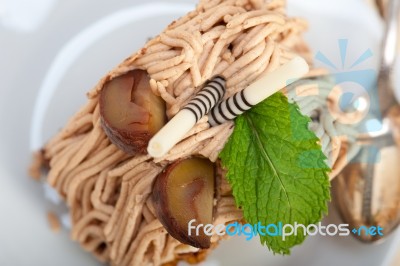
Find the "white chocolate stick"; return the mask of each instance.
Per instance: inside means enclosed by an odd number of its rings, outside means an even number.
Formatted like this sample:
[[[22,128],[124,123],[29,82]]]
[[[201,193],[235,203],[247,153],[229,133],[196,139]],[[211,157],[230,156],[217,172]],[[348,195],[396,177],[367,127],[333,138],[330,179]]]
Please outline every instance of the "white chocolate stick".
[[[217,76],[205,84],[207,85],[182,109],[159,131],[157,132],[149,142],[147,150],[150,155],[155,158],[161,157],[164,155],[177,143],[193,128],[197,121],[209,112],[223,97],[225,93],[225,80],[222,76]]]
[[[243,90],[239,92],[215,106],[208,115],[210,125],[213,126],[221,124],[229,120],[232,120],[255,105],[261,102],[276,92],[289,85],[303,76],[309,71],[309,67],[306,61],[300,57],[295,57],[290,61],[276,69],[276,70],[265,75],[255,82],[251,84]]]

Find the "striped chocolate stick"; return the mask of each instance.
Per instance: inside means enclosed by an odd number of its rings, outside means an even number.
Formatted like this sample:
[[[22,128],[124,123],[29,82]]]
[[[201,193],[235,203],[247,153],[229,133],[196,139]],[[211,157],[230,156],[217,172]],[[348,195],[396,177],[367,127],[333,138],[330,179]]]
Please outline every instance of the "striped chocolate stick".
[[[184,107],[159,131],[157,132],[149,142],[147,150],[150,156],[157,158],[164,155],[190,131],[198,121],[200,119],[210,111],[223,97],[225,93],[225,84],[226,82],[224,77],[218,75],[206,82],[202,90]]]
[[[196,118],[196,122],[206,114],[222,99],[225,94],[225,78],[219,75],[217,75],[210,80],[206,82],[204,87],[182,110],[188,110],[192,112]]]
[[[226,99],[215,106],[208,115],[209,123],[212,127],[218,125],[235,118],[270,96],[274,93],[289,85],[303,76],[309,71],[309,67],[306,61],[300,57],[294,57],[292,60],[276,69],[276,70],[265,75],[255,82],[251,84],[243,90]]]

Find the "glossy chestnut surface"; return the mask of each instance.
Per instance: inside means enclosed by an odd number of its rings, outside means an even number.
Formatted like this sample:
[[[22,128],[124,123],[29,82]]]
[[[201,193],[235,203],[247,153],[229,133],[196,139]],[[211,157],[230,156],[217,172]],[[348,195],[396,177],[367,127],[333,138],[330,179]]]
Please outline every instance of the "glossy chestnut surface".
[[[199,158],[190,158],[175,162],[167,167],[157,178],[154,185],[152,197],[154,202],[157,215],[159,219],[170,235],[185,244],[204,249],[210,247],[210,237],[205,234],[203,228],[196,233],[195,229],[189,231],[189,223],[194,227],[200,224],[212,224],[213,220],[214,186],[215,188],[215,171],[214,164],[207,159]]]
[[[101,120],[104,131],[112,142],[121,149],[127,153],[131,154],[140,153],[144,154],[150,139],[166,122],[165,105],[164,101],[159,97],[152,93],[149,82],[150,80],[146,71],[137,69],[112,79],[104,84],[100,97],[100,108]]]

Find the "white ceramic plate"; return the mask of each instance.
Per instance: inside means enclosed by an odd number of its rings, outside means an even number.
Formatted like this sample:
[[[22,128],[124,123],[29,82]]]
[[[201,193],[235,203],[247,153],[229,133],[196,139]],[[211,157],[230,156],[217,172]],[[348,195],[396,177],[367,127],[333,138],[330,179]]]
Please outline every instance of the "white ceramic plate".
[[[43,187],[27,178],[26,169],[30,161],[30,152],[39,147],[58,130],[85,100],[85,92],[95,84],[101,76],[142,45],[146,39],[158,33],[172,20],[194,7],[195,1],[178,0],[174,1],[121,1],[93,0],[49,1],[50,7],[40,9],[41,14],[50,13],[41,19],[36,19],[37,28],[25,21],[24,27],[10,26],[28,16],[11,17],[4,0],[0,4],[0,71],[1,75],[0,100],[0,249],[0,265],[67,265],[99,265],[92,257],[81,250],[77,244],[70,241],[66,231],[55,235],[49,229],[46,218],[46,211],[58,208],[45,200]],[[349,64],[355,61],[361,52],[369,48],[375,55],[358,68],[376,68],[381,26],[376,14],[363,1],[329,0],[309,0],[299,1],[291,0],[289,4],[289,13],[304,16],[310,20],[310,30],[306,36],[315,54],[319,51],[328,57],[338,67],[338,71],[348,71]],[[293,255],[285,257],[274,256],[256,240],[248,242],[239,236],[222,243],[203,265],[385,265],[391,260],[399,238],[393,234],[383,245],[364,245],[349,237],[309,237],[304,244],[293,249]],[[337,39],[348,39],[348,55],[342,68]],[[325,222],[341,223],[332,207],[331,213]],[[33,14],[36,9],[33,4],[27,13]],[[30,29],[30,32],[17,31],[13,29]],[[37,0],[37,4],[44,5],[46,1]],[[11,0],[14,4],[19,1],[29,3],[22,0]]]

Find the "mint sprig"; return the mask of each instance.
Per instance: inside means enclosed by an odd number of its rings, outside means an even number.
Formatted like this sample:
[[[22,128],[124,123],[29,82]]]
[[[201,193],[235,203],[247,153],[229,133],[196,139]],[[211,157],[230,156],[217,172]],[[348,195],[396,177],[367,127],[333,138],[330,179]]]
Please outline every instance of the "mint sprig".
[[[227,178],[231,185],[237,205],[243,209],[244,217],[249,224],[256,224],[260,222],[264,225],[281,223],[294,225],[296,222],[305,226],[319,222],[327,211],[327,203],[330,199],[328,174],[330,170],[325,162],[326,158],[322,151],[315,134],[307,128],[310,118],[301,114],[297,105],[288,102],[288,98],[281,93],[277,93],[238,117],[235,121],[235,129],[220,155],[223,167],[227,169]],[[289,254],[290,248],[303,242],[305,237],[301,228],[296,236],[288,236],[284,242],[280,236],[260,236],[261,243],[267,245],[274,253]]]

